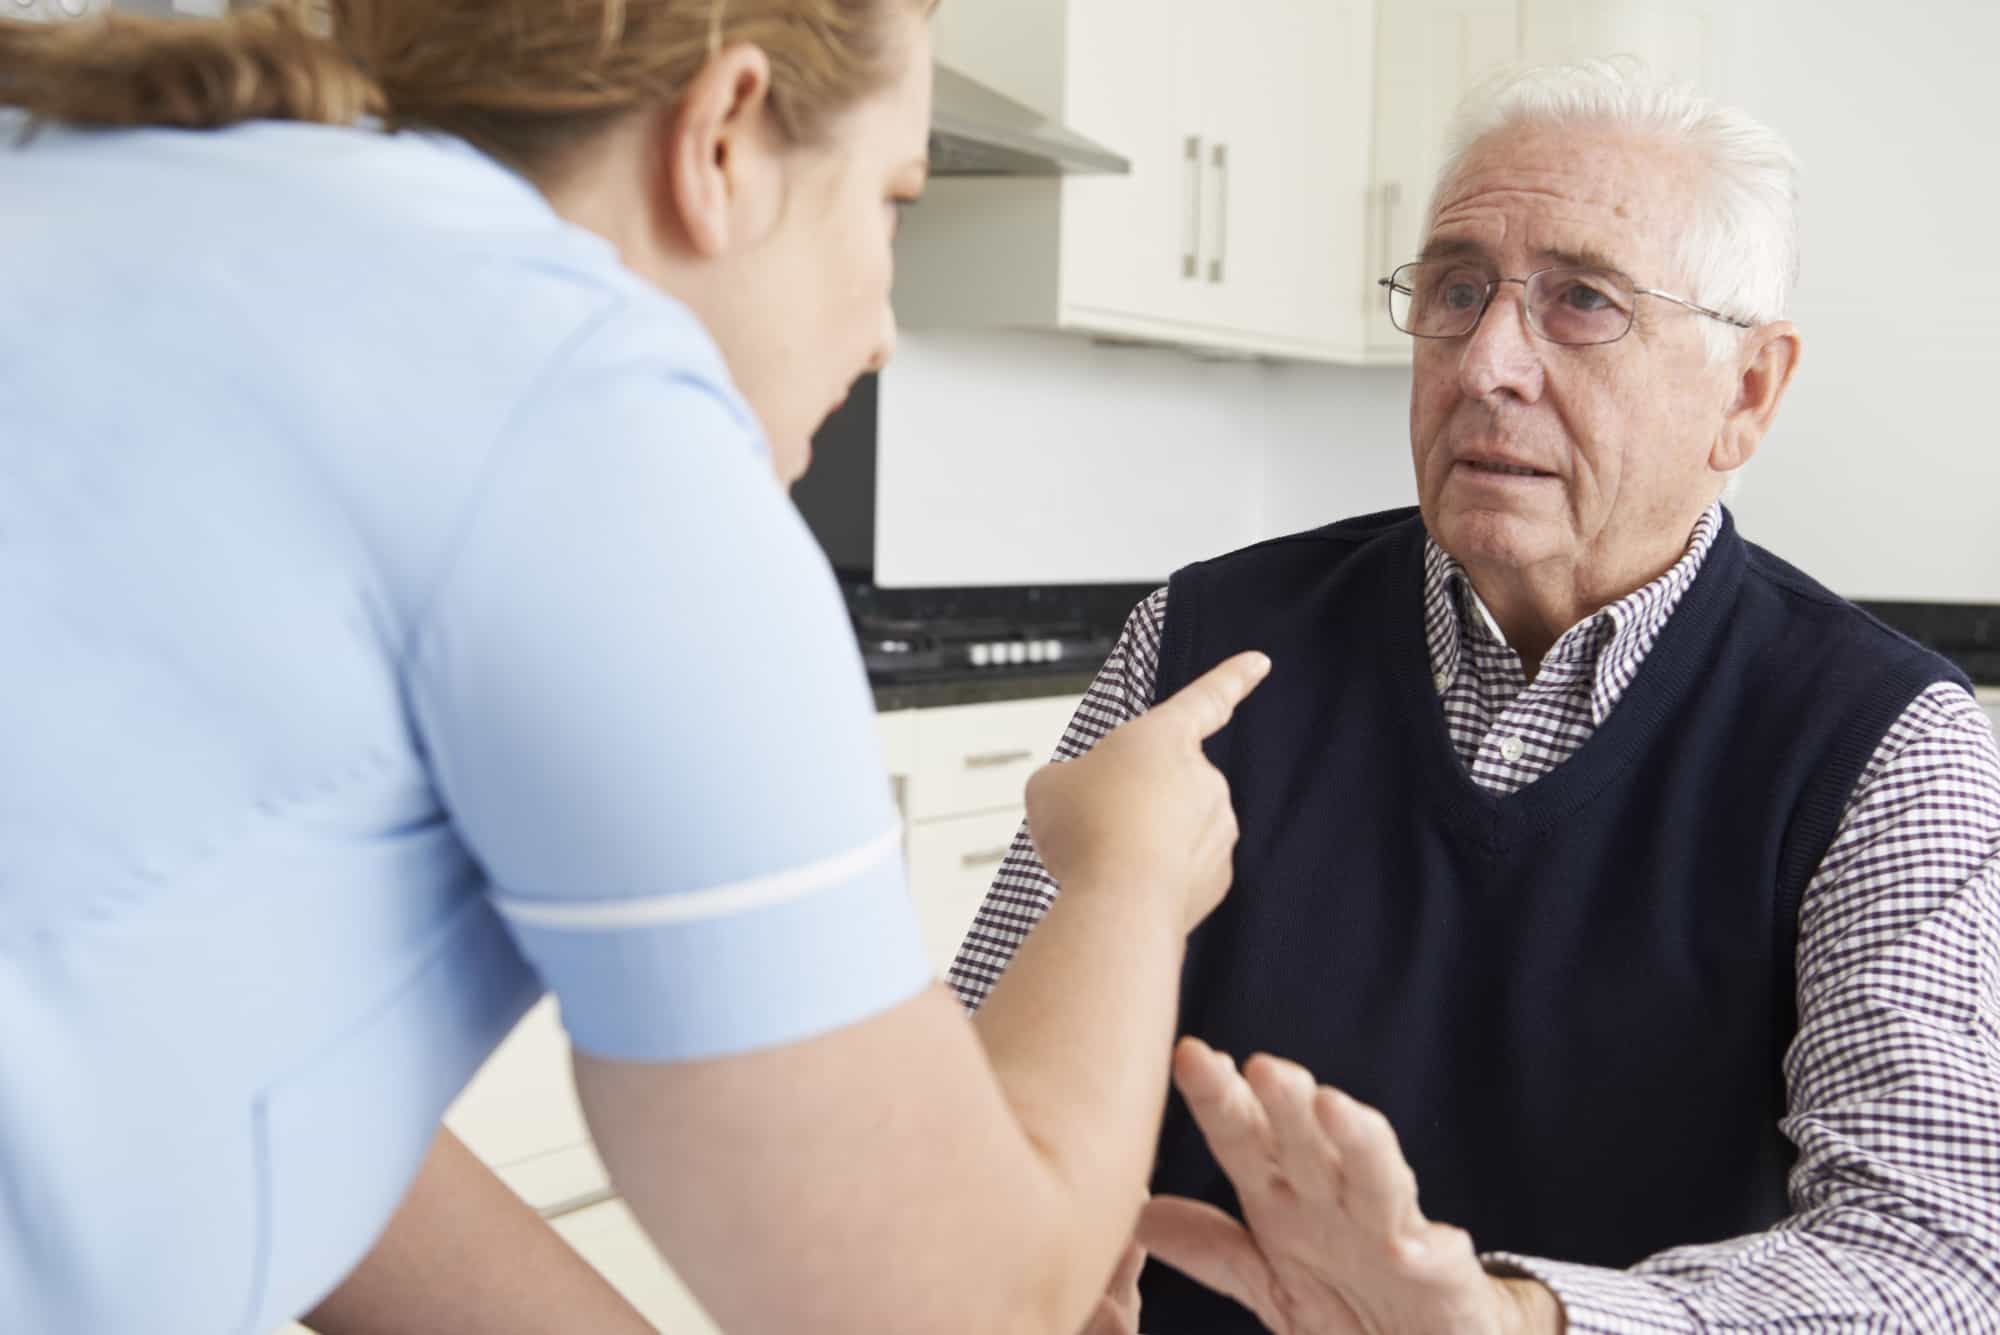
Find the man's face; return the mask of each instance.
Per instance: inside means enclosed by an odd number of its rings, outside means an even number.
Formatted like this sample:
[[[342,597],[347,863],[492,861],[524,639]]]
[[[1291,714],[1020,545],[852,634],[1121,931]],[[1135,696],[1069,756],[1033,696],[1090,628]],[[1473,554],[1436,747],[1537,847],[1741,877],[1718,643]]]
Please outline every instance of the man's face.
[[[1658,298],[1639,297],[1633,330],[1617,343],[1582,347],[1553,345],[1528,331],[1519,284],[1499,286],[1479,327],[1463,338],[1415,340],[1411,428],[1420,506],[1433,538],[1473,572],[1565,579],[1581,586],[1670,564],[1699,513],[1719,492],[1724,477],[1710,467],[1710,452],[1738,386],[1735,360],[1707,365],[1701,316]],[[1449,250],[1501,277],[1520,278],[1552,265],[1586,260],[1622,271],[1634,284],[1689,296],[1674,264],[1675,240],[1692,221],[1702,180],[1698,162],[1674,145],[1613,131],[1517,129],[1500,132],[1477,146],[1442,187],[1425,254]]]

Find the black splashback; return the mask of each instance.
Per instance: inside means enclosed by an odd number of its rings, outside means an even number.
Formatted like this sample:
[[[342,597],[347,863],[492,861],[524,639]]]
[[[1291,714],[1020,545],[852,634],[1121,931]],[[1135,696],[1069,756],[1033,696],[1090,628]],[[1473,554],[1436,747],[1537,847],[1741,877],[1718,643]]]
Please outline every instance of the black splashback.
[[[1955,661],[1978,685],[2000,685],[2000,605],[1881,601],[1861,601],[1861,606],[1894,628]]]
[[[869,583],[874,575],[877,527],[877,433],[879,398],[879,378],[871,373],[856,383],[845,404],[830,417],[814,437],[811,467],[792,490],[792,498],[843,581]]]

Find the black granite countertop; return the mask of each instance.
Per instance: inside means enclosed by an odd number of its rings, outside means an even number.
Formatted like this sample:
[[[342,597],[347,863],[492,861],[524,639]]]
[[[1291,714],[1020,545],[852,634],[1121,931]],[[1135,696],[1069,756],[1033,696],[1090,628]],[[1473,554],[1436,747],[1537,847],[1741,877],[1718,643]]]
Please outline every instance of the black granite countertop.
[[[955,680],[876,685],[873,692],[878,712],[1039,698],[1082,695],[1095,674],[1087,672],[1023,672],[989,671]]]
[[[1957,661],[1981,688],[2000,686],[2000,606],[1870,601],[1860,604],[1893,627]],[[1094,672],[991,669],[946,680],[874,684],[873,692],[878,712],[1083,694]],[[1132,590],[1120,586],[1113,601],[1121,602]]]

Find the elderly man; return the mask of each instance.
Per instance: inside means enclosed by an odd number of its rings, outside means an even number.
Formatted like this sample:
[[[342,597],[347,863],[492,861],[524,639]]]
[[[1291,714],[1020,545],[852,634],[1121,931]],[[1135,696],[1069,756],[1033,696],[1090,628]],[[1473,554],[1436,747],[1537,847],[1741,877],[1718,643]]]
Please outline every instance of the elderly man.
[[[1184,1041],[1140,1240],[1178,1270],[1147,1268],[1141,1321],[1150,1335],[1547,1330],[2000,1330],[2000,754],[1962,676],[1740,536],[1719,497],[1771,424],[1800,355],[1785,309],[1795,265],[1794,172],[1786,146],[1755,122],[1614,66],[1540,70],[1489,89],[1464,111],[1420,259],[1386,280],[1393,317],[1415,340],[1411,428],[1419,509],[1350,520],[1189,567],[1138,609],[1062,743],[1068,757],[1236,649],[1268,650],[1275,672],[1210,749],[1233,785],[1242,831],[1231,898],[1188,944],[1182,1026],[1215,1048]],[[1055,892],[1024,829],[951,974],[975,1007]],[[1099,1325],[1132,1328],[1130,1295],[1113,1293]]]

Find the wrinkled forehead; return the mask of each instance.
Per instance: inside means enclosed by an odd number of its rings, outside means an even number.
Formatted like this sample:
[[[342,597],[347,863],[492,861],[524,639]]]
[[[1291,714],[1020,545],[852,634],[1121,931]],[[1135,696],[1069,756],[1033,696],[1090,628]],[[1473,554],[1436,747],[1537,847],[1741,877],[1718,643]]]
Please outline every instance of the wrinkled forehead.
[[[1617,269],[1646,285],[1679,281],[1679,242],[1693,222],[1703,182],[1701,164],[1691,151],[1660,137],[1610,129],[1510,127],[1481,139],[1439,185],[1423,257],[1451,256],[1484,260],[1500,271],[1517,275],[1551,263],[1589,263]]]

